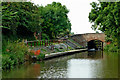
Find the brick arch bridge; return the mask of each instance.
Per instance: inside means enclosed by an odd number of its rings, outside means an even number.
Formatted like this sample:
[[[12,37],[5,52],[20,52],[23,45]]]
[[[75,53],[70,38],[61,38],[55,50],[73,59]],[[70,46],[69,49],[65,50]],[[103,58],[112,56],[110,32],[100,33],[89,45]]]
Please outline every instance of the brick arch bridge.
[[[103,42],[105,42],[105,34],[103,33],[87,33],[85,34],[76,34],[71,36],[71,40],[72,39],[81,45],[81,46],[86,47],[88,42],[92,40],[99,40]]]

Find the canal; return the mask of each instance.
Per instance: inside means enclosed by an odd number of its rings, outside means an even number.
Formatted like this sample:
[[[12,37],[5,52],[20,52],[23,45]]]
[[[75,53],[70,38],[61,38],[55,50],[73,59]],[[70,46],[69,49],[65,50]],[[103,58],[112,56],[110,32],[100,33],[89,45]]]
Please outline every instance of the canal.
[[[42,61],[44,62],[36,62],[32,63],[26,62],[25,64],[13,69],[10,71],[3,71],[2,73],[2,77],[5,78],[118,78],[118,54],[116,53],[104,52],[100,51],[96,52],[89,52],[85,51],[87,52],[82,52],[67,56],[65,56],[48,60]]]

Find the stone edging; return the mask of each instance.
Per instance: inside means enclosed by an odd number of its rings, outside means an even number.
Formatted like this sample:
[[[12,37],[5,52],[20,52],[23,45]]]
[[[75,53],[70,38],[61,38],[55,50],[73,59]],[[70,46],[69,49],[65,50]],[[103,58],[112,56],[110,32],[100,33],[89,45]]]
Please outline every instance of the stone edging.
[[[62,56],[65,55],[69,55],[74,53],[79,52],[87,51],[89,49],[76,49],[78,50],[74,50],[62,52],[53,53],[45,55],[45,59],[44,57],[45,61],[47,59],[49,59]]]

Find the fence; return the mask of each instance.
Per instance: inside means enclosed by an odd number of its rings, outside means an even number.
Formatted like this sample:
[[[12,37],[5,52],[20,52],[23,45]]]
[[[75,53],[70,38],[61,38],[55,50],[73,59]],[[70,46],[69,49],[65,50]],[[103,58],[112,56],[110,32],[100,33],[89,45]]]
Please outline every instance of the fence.
[[[45,46],[52,45],[54,43],[62,43],[66,40],[39,40],[37,41],[28,41],[24,42],[28,45],[26,46],[32,46],[30,47],[35,46],[33,47],[38,46]]]

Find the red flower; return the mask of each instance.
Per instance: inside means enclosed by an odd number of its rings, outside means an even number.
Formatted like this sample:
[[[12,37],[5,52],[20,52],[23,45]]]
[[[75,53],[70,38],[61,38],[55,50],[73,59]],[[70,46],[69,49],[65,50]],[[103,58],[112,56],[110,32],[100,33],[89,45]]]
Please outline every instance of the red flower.
[[[34,52],[35,55],[39,55],[40,54],[40,50],[38,50]]]
[[[111,44],[111,42],[107,42],[107,45]]]

